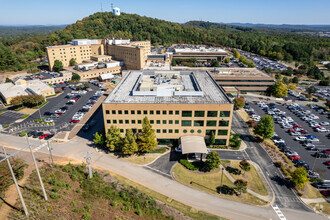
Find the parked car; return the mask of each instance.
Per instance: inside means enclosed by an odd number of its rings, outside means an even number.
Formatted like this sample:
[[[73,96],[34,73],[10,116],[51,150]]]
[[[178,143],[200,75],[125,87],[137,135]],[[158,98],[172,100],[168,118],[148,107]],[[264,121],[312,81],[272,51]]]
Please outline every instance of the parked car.
[[[85,124],[82,129],[84,131],[88,131],[90,128],[89,124]]]
[[[175,151],[181,153],[182,151],[182,149],[181,144],[177,147],[175,147]]]
[[[48,140],[54,136],[54,134],[51,134],[47,135],[44,139],[44,140]]]
[[[33,136],[33,138],[37,138],[42,135],[43,135],[43,132],[36,132]]]
[[[299,160],[302,158],[298,155],[292,155],[294,156],[290,156],[288,157],[292,160]]]
[[[35,131],[29,131],[27,134],[28,137],[34,136],[37,132]]]
[[[71,121],[69,122],[74,123],[79,123],[80,120],[78,119],[71,119]]]
[[[320,193],[326,197],[329,197],[330,195],[330,190],[321,190]]]
[[[303,136],[299,136],[294,139],[297,141],[303,141],[307,139],[307,138]]]
[[[51,112],[48,111],[43,114],[46,115],[50,116],[54,114],[55,113]]]
[[[321,126],[328,126],[330,123],[326,121],[323,121],[319,123]]]
[[[41,135],[40,134],[39,139],[43,139],[49,135],[50,135],[50,133],[46,133],[46,134]]]
[[[46,118],[44,121],[48,123],[50,123],[54,122],[54,120],[50,118]]]

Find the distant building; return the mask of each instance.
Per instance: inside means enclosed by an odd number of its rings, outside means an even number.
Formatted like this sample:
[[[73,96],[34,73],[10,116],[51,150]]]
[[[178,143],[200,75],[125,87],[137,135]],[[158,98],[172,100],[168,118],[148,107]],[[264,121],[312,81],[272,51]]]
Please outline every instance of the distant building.
[[[263,92],[267,90],[271,86],[275,83],[275,79],[271,76],[255,68],[217,68],[215,73],[211,73],[211,75],[218,84],[224,88],[224,90],[233,91],[237,90],[241,92]]]
[[[27,95],[35,95],[35,94],[44,96],[45,97],[50,96],[55,94],[55,90],[46,83],[40,80],[26,80],[19,78],[15,78],[12,83],[8,83],[0,84],[0,94],[3,100],[8,104],[10,104],[11,100],[16,97],[18,96]]]
[[[222,62],[225,57],[227,56],[227,52],[225,50],[214,48],[210,48],[201,47],[197,48],[175,48],[173,52],[172,58],[183,59],[189,59],[194,58],[198,61],[205,61],[209,62],[212,60],[217,60],[221,62]]]
[[[206,71],[128,71],[114,90],[106,99],[103,103],[104,124],[106,132],[113,125],[119,128],[123,136],[129,127],[135,133],[141,132],[143,118],[148,117],[152,126],[156,133],[157,139],[161,142],[166,142],[179,139],[180,137],[188,135],[199,136],[208,139],[212,132],[215,134],[216,144],[221,145],[228,145],[230,133],[233,110],[233,105],[223,91]]]
[[[114,7],[116,8],[113,8],[113,14],[117,16],[120,16],[120,9],[118,7]]]
[[[64,68],[68,67],[72,58],[75,59],[78,64],[89,62],[91,60],[97,62],[106,62],[111,61],[111,59],[119,60],[124,62],[126,69],[131,69],[136,70],[143,69],[147,58],[150,53],[150,41],[134,41],[132,42],[128,39],[108,39],[104,40],[86,39],[77,39],[79,40],[74,40],[67,45],[51,46],[47,47],[46,50],[48,58],[49,67],[52,71],[54,64],[55,60],[60,60],[63,64]]]

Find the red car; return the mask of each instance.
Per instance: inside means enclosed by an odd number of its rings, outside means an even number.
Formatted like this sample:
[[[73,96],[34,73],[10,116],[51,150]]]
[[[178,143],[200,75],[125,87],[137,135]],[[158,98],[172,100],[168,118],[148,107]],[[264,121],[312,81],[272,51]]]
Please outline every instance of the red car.
[[[330,196],[330,190],[323,190],[319,192],[324,195],[326,197]]]
[[[63,112],[57,112],[54,114],[63,115]]]
[[[65,84],[62,82],[58,83],[61,84]]]
[[[298,124],[294,124],[293,127],[296,128],[300,128],[301,129],[303,127]]]
[[[300,133],[303,134],[308,134],[308,131],[306,130],[301,130]]]
[[[330,166],[330,161],[325,161],[324,164],[328,166]]]
[[[73,123],[77,123],[81,120],[75,119],[73,119],[69,122]]]
[[[73,100],[77,101],[78,99],[77,98],[73,98]]]
[[[289,128],[288,133],[292,133],[295,132],[295,129],[290,129]]]
[[[302,158],[298,155],[292,155],[294,156],[290,156],[288,157],[292,160],[299,160]]]
[[[51,134],[49,133],[45,133],[47,134],[44,134],[40,136],[39,135],[39,139],[43,139],[49,135]]]

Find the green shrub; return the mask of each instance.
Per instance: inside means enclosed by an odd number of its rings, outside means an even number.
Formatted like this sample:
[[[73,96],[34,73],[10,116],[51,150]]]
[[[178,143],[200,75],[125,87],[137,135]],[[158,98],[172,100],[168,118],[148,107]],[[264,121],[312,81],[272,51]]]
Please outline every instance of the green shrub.
[[[190,170],[198,170],[198,167],[196,167],[191,163],[188,161],[184,159],[180,159],[180,161],[179,162],[185,167]]]
[[[20,137],[24,137],[28,132],[29,131],[23,131],[20,133],[19,134]]]
[[[8,128],[9,126],[10,125],[6,124],[2,127],[4,128]]]
[[[19,118],[23,119],[27,118],[30,114],[27,114],[22,116]]]
[[[58,194],[53,192],[53,193],[50,194],[50,196],[53,200],[54,199],[58,198]]]
[[[150,151],[149,153],[165,153],[166,151],[166,147],[159,147],[161,148],[156,148]]]
[[[83,215],[82,218],[87,220],[88,219],[92,218],[90,217],[92,216],[88,213],[87,213]]]

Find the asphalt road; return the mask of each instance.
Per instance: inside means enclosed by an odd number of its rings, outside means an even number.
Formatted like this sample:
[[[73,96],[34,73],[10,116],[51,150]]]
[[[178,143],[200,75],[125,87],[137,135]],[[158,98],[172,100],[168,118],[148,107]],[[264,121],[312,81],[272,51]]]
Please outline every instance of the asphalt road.
[[[301,156],[302,160],[303,160],[309,164],[312,169],[314,164],[314,170],[319,173],[322,179],[330,180],[330,173],[328,168],[323,163],[330,159],[322,158],[316,158],[312,156],[315,152],[310,151],[306,150],[304,146],[300,143],[294,140],[295,136],[291,136],[287,131],[288,129],[281,128],[279,124],[275,123],[275,131],[286,143],[292,150],[297,152]],[[302,120],[290,111],[285,107],[281,105],[276,104],[276,107],[280,109],[281,111],[285,111],[287,116],[291,116],[293,120],[299,124],[306,130],[307,130],[310,135],[315,135],[320,141],[320,142],[313,144],[321,150],[330,148],[328,144],[329,140],[326,136],[327,133],[323,133],[315,132],[313,130],[309,125],[309,124]],[[255,110],[256,114],[262,116],[266,115],[264,111],[254,103],[249,102],[249,105]],[[313,110],[307,106],[303,108],[306,110],[311,110],[312,112],[321,118],[315,121],[319,121],[317,122],[324,121],[328,121],[325,115],[318,114]]]
[[[232,130],[243,135],[243,139],[245,136],[245,143],[248,145],[245,151],[248,156],[247,159],[251,160],[258,164],[265,176],[275,194],[275,204],[280,208],[286,208],[299,210],[312,211],[307,207],[299,200],[290,187],[288,187],[288,181],[284,178],[279,169],[275,167],[271,159],[266,152],[254,139],[250,134],[245,122],[235,113],[233,116],[232,125]]]
[[[66,99],[65,96],[72,91],[71,89],[67,87],[67,88],[61,95],[47,99],[48,103],[40,109],[40,113],[39,115],[39,111],[37,111],[21,123],[17,123],[17,125],[20,124],[25,124],[32,123],[36,119],[40,119],[40,115],[41,115],[42,120],[43,119],[50,117],[43,114],[46,112],[53,112],[66,104],[65,103],[70,99]],[[56,129],[57,128],[66,123],[68,124],[72,118],[72,116],[82,108],[88,101],[90,97],[92,97],[99,88],[91,84],[89,84],[92,91],[88,91],[86,94],[82,95],[80,99],[75,103],[70,105],[67,105],[69,108],[63,115],[56,119],[56,117],[54,120]],[[39,130],[38,127],[33,127],[35,128],[30,128],[26,130]],[[71,126],[69,127],[65,127],[64,129],[70,130]],[[57,132],[59,131],[58,129]]]

